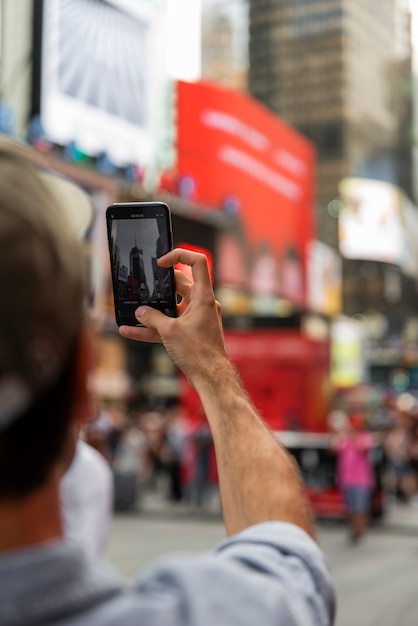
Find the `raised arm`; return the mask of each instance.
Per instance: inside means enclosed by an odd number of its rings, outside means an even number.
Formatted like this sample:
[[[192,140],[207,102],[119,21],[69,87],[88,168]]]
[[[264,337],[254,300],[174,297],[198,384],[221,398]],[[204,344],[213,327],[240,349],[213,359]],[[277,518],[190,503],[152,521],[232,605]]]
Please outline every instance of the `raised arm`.
[[[219,303],[215,299],[204,255],[180,249],[176,249],[159,259],[161,267],[168,267],[180,262],[192,267],[194,282],[189,281],[181,272],[176,272],[176,286],[182,300],[178,308],[179,318],[170,318],[149,307],[142,307],[135,313],[145,328],[121,326],[120,332],[124,337],[142,341],[162,342],[171,358],[184,373],[199,395],[211,428],[215,447],[224,520],[227,533],[231,535],[255,524],[267,521],[284,521],[296,524],[308,533],[313,534],[310,513],[297,467],[293,459],[277,441],[251,403],[225,350]]]

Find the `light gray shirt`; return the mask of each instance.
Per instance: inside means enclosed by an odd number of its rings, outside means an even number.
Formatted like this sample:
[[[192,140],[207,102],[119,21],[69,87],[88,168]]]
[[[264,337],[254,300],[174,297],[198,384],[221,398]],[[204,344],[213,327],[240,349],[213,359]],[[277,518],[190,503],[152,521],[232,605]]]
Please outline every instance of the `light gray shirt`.
[[[1,554],[0,559],[0,626],[183,626],[322,626],[334,624],[335,596],[326,559],[315,542],[297,526],[279,522],[269,522],[252,527],[226,540],[210,553],[169,556],[160,559],[131,584],[124,582],[115,571],[106,564],[90,561],[80,547],[62,542]]]

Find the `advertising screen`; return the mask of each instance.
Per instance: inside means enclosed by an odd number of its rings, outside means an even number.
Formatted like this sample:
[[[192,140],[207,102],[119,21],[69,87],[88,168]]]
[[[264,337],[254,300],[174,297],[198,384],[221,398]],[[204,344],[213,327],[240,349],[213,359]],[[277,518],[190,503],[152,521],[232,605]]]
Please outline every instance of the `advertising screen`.
[[[418,209],[405,194],[401,192],[400,197],[401,215],[405,240],[403,248],[403,254],[401,264],[402,269],[405,274],[413,278],[418,278],[418,248],[417,244],[418,240]]]
[[[356,178],[346,178],[340,184],[340,193],[343,204],[343,208],[339,218],[339,244],[341,253],[345,258],[379,261],[401,265],[404,252],[404,236],[402,226],[398,188],[388,183],[377,180]]]
[[[309,308],[316,312],[329,316],[335,315],[341,311],[342,262],[338,252],[326,244],[318,240],[314,240],[309,243],[308,264],[308,298]]]
[[[129,163],[148,165],[153,153],[153,112],[155,108],[156,84],[160,60],[156,12],[148,2],[140,0],[42,0],[42,56],[40,66],[40,116],[48,139],[61,146],[74,141],[81,151],[93,157],[105,152],[116,165],[123,166]]]
[[[218,208],[237,218],[237,236],[233,244],[241,249],[233,255],[235,259],[242,258],[247,288],[258,298],[281,297],[302,308],[306,303],[306,266],[307,244],[313,237],[314,182],[315,174],[315,153],[311,143],[256,101],[243,93],[202,82],[195,83],[177,82],[177,168],[180,179],[180,193],[193,200],[213,208]]]
[[[359,322],[349,318],[342,317],[334,320],[331,329],[331,376],[333,384],[338,388],[354,387],[364,379],[365,365],[364,343],[365,339],[363,329]]]

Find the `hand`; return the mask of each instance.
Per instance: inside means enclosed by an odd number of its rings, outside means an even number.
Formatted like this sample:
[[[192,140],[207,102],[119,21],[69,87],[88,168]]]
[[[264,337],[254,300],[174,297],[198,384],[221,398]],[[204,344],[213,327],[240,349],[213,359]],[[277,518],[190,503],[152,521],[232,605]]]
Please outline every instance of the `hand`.
[[[177,308],[179,316],[175,318],[168,317],[159,311],[150,307],[139,307],[134,315],[145,327],[120,326],[120,333],[123,337],[140,341],[163,343],[169,355],[177,366],[182,370],[192,384],[209,371],[214,369],[219,359],[225,360],[226,356],[222,327],[220,304],[216,301],[209,274],[206,257],[202,254],[182,249],[175,249],[159,259],[158,264],[162,267],[169,267],[181,262],[192,267],[193,283],[181,271],[175,271],[176,289],[182,299]]]
[[[176,272],[176,288],[182,299],[178,307],[179,317],[171,318],[150,307],[140,307],[136,312],[136,317],[145,327],[120,326],[121,336],[142,341],[162,342],[173,360],[183,371],[197,391],[210,426],[216,452],[224,520],[228,534],[233,534],[258,523],[275,520],[290,522],[298,525],[307,532],[313,534],[310,515],[300,477],[293,458],[277,442],[250,401],[225,351],[219,304],[215,298],[209,275],[206,257],[201,254],[177,248],[158,260],[160,266],[169,267],[181,262],[192,267],[193,282],[180,272]]]

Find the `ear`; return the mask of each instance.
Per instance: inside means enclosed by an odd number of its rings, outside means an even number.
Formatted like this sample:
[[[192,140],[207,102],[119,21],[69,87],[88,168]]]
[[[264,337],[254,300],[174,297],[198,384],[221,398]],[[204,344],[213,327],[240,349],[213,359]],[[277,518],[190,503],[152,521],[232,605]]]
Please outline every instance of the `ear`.
[[[93,329],[86,324],[81,329],[77,340],[74,366],[72,372],[72,385],[73,405],[67,439],[60,459],[57,465],[58,475],[60,478],[69,467],[74,457],[75,452],[80,430],[85,423],[94,419],[95,415],[94,403],[88,389],[88,383],[91,371],[95,365],[96,357],[96,337]]]
[[[95,418],[95,406],[92,394],[89,391],[89,380],[97,360],[97,340],[95,332],[91,326],[84,324],[80,332],[76,352],[75,367],[73,381],[74,406],[72,419],[74,424],[79,427]]]

